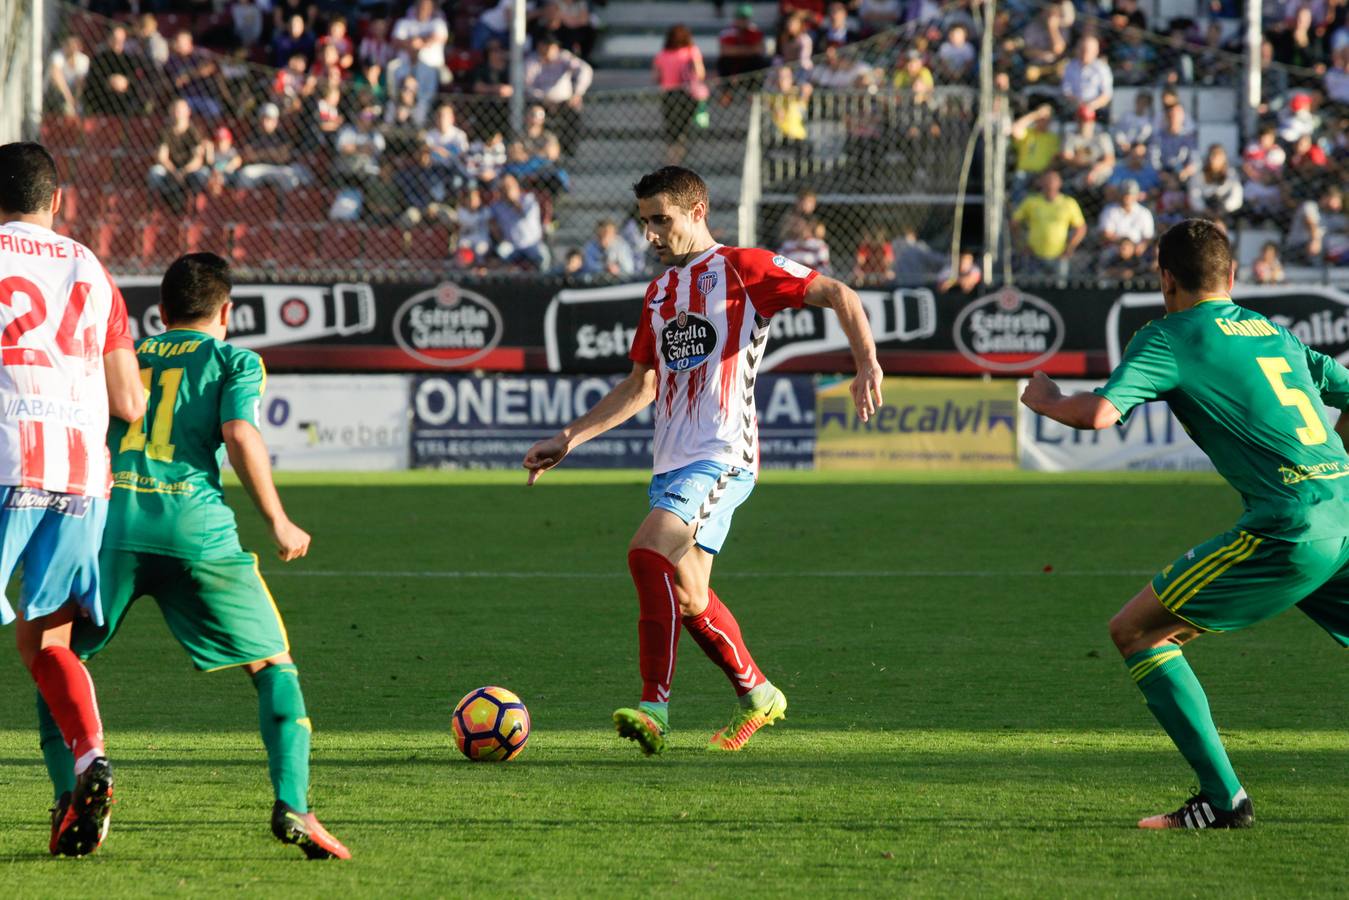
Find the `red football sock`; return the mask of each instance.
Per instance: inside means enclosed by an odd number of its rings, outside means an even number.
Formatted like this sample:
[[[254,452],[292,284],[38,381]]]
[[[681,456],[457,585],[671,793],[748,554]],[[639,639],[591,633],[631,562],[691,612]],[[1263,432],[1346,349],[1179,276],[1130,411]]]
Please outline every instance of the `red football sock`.
[[[104,752],[104,737],[92,680],[85,666],[68,647],[45,647],[38,652],[31,667],[31,674],[76,761],[77,771]]]
[[[714,591],[709,590],[709,602],[707,608],[697,616],[685,617],[683,623],[695,641],[712,661],[724,671],[734,687],[738,696],[742,696],[766,680],[754,661],[742,638],[738,624],[731,612],[720,600]]]
[[[637,589],[640,612],[638,624],[640,669],[643,681],[642,702],[668,703],[675,665],[679,635],[679,613],[675,590],[675,567],[666,557],[652,550],[641,548],[630,551],[628,558],[630,571]]]

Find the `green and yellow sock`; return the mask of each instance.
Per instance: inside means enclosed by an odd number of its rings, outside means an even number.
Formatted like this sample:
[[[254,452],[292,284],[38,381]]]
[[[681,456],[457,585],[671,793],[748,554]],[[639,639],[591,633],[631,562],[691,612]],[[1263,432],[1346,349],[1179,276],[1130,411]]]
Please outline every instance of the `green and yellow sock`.
[[[73,754],[66,744],[62,734],[40,692],[36,692],[36,703],[39,726],[40,747],[48,773],[54,789],[54,799],[59,800],[62,794],[73,791],[76,783]]]
[[[261,735],[269,757],[269,772],[276,797],[300,813],[308,812],[307,800],[309,779],[309,762],[311,723],[307,715],[296,666],[292,664],[269,665],[253,676],[259,699],[259,723]]]
[[[1233,808],[1241,788],[1212,719],[1206,695],[1179,647],[1170,645],[1137,652],[1125,660],[1131,676],[1143,694],[1150,710],[1197,774],[1202,792],[1215,805],[1226,810]]]

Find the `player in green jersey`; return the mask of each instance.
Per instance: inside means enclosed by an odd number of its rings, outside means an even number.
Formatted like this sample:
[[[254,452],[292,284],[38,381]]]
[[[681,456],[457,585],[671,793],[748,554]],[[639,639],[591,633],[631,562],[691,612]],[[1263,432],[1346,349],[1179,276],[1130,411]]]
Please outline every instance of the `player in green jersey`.
[[[325,830],[307,807],[310,725],[282,618],[258,570],[257,557],[241,549],[234,514],[224,501],[219,468],[226,454],[260,514],[266,519],[283,562],[306,556],[311,536],[288,519],[273,483],[268,452],[259,431],[259,412],[266,374],[258,354],[226,343],[231,283],[228,262],[211,253],[182,256],[165,272],[159,309],[167,332],[142,340],[136,350],[148,401],[144,417],[129,425],[119,421],[108,433],[114,484],[100,560],[105,626],[77,622],[71,648],[85,660],[109,644],[137,597],[154,596],[169,627],[198,669],[209,671],[240,666],[251,676],[259,696],[259,721],[276,798],[271,825],[278,840],[299,846],[310,859],[350,858],[348,850]],[[60,806],[73,768],[59,731],[39,697],[39,717],[43,751]]]
[[[1231,300],[1235,269],[1227,236],[1213,222],[1191,219],[1170,228],[1159,243],[1158,264],[1167,314],[1139,329],[1107,383],[1094,392],[1066,396],[1042,372],[1035,375],[1021,399],[1031,410],[1081,430],[1109,428],[1142,402],[1163,398],[1225,479],[1243,496],[1245,512],[1233,529],[1198,546],[1164,569],[1111,619],[1110,634],[1150,709],[1198,775],[1200,791],[1175,811],[1140,820],[1141,828],[1238,828],[1253,824],[1252,804],[1234,772],[1210,714],[1207,699],[1180,647],[1202,633],[1229,631],[1255,624],[1296,605],[1343,646],[1349,646],[1349,460],[1340,436],[1329,425],[1324,405],[1349,409],[1349,369],[1298,341],[1290,332]]]

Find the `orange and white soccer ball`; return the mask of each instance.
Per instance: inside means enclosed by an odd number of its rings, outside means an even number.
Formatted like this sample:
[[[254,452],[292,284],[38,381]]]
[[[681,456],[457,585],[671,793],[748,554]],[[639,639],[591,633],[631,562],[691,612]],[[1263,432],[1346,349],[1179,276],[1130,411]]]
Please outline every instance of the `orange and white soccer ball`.
[[[453,714],[452,725],[457,747],[469,759],[475,761],[507,761],[515,758],[522,752],[530,734],[530,716],[520,697],[508,690],[497,686],[485,686],[470,692],[457,705]]]

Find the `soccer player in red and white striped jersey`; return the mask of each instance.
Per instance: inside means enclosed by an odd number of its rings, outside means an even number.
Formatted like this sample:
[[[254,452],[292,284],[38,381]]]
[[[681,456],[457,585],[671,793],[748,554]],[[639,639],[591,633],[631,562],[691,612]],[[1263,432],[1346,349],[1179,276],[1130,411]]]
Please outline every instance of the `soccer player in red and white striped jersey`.
[[[603,400],[554,436],[534,444],[523,461],[531,483],[580,444],[620,424],[650,404],[655,406],[654,475],[649,492],[650,512],[630,542],[629,565],[639,599],[639,656],[643,687],[641,704],[614,712],[616,728],[650,755],[662,751],[669,726],[668,707],[681,622],[704,652],[725,672],[740,700],[730,723],[712,737],[709,750],[739,751],[758,729],[785,716],[786,698],[759,670],[729,609],[710,588],[711,566],[727,535],[733,512],[752,492],[760,463],[754,385],[774,313],[806,304],[833,309],[849,342],[858,372],[850,389],[860,417],[867,421],[881,403],[882,374],[868,323],[855,291],[785,257],[761,249],[725,247],[714,240],[707,226],[709,199],[705,182],[691,170],[668,166],[642,178],[634,187],[645,235],[669,269],[652,281],[646,293],[630,355],[634,369]]]
[[[54,810],[51,852],[79,856],[97,849],[105,832],[112,782],[93,685],[87,671],[69,647],[72,622],[78,614],[102,624],[98,587],[98,555],[111,482],[106,437],[109,414],[133,421],[142,417],[145,400],[120,291],[88,248],[51,230],[61,199],[54,159],[35,142],[0,146],[0,583],[6,583],[22,564],[21,592],[17,602],[17,647],[75,760],[76,790]],[[0,625],[15,621],[16,614],[7,597],[0,597]]]

